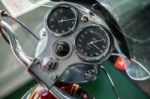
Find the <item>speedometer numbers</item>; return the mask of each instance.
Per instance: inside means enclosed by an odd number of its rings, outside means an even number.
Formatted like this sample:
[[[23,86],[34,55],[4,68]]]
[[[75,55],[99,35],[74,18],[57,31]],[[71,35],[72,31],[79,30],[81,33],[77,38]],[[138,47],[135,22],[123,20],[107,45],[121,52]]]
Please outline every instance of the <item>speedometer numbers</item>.
[[[94,26],[90,26],[85,28],[77,35],[75,43],[77,52],[77,54],[82,60],[92,62],[100,61],[102,57],[103,58],[106,55],[110,47],[110,38],[108,34],[102,29],[98,28],[100,27]]]

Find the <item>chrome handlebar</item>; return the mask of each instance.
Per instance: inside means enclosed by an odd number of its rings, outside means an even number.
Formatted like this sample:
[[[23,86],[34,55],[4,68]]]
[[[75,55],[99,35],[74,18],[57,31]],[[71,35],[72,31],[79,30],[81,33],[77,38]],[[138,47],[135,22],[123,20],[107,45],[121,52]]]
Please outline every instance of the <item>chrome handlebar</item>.
[[[24,65],[27,70],[33,62],[30,58],[26,55],[21,47],[21,45],[20,45],[16,35],[14,31],[8,23],[2,20],[0,20],[0,28],[1,28],[5,31],[7,36],[10,43],[10,46],[13,53],[19,61],[20,62]],[[50,90],[60,99],[76,99],[76,98],[69,95],[64,92],[60,89],[53,85],[49,90]]]
[[[15,34],[15,33],[9,24],[2,20],[0,22],[2,28],[7,34],[7,36],[9,40],[11,49],[13,53],[20,62],[27,68],[28,67],[32,64],[32,60],[30,60],[28,56],[25,54],[20,45]]]

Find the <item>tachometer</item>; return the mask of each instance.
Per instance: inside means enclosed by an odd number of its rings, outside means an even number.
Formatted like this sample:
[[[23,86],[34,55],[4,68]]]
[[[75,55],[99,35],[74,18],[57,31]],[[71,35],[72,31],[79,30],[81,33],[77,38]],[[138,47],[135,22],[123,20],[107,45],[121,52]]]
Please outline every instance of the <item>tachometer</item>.
[[[85,28],[77,35],[75,43],[78,56],[85,61],[93,62],[100,61],[102,57],[103,58],[106,55],[110,48],[110,39],[108,33],[102,29],[96,26],[90,26]]]
[[[60,5],[54,8],[49,15],[47,21],[47,25],[50,31],[56,35],[57,36],[62,36],[72,32],[75,28],[77,23],[77,13],[75,9],[76,8],[71,7],[73,6],[67,5],[63,4],[65,5]]]

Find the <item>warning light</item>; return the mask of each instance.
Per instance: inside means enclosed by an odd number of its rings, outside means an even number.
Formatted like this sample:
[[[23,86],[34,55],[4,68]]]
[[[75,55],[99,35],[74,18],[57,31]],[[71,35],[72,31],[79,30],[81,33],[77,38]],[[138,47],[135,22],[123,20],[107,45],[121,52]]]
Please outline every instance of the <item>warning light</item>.
[[[125,71],[125,70],[128,65],[129,61],[124,59],[123,61],[121,57],[118,57],[116,60],[114,65],[116,65],[114,66],[120,70]]]

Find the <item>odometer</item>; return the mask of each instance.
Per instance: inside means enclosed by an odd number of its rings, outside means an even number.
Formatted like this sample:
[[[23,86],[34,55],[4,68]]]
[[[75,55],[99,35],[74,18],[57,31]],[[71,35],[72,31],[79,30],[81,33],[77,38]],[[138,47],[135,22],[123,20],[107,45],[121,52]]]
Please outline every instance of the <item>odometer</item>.
[[[78,56],[83,60],[86,61],[95,62],[101,60],[101,58],[105,56],[107,53],[110,47],[110,39],[108,34],[102,29],[96,26],[90,26],[85,28],[77,35],[75,43]]]

